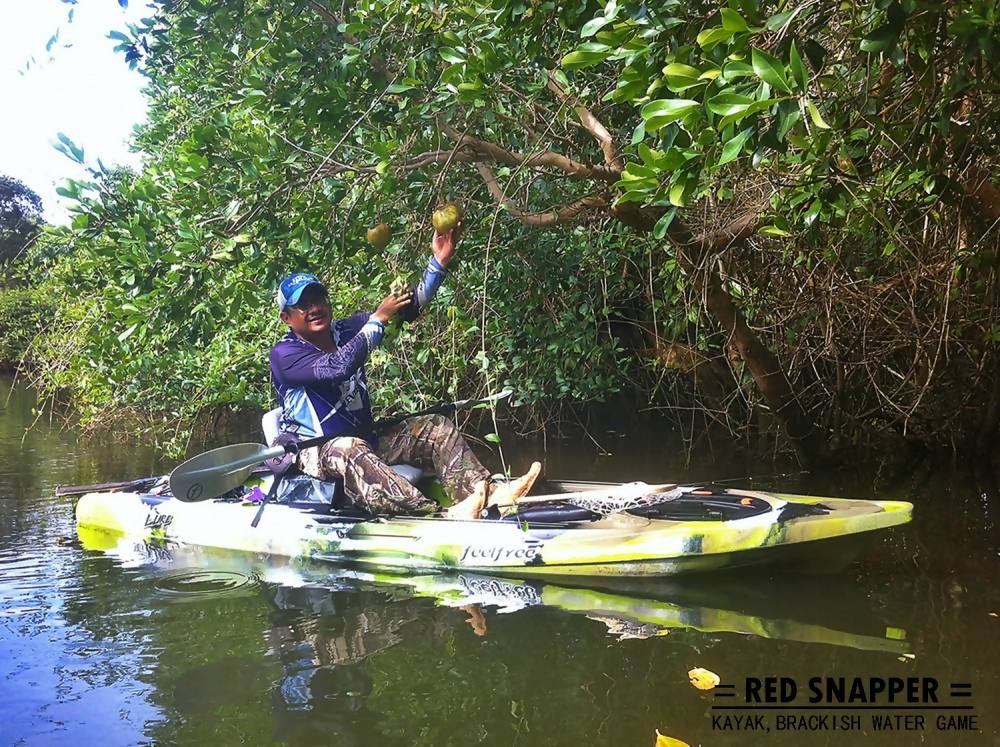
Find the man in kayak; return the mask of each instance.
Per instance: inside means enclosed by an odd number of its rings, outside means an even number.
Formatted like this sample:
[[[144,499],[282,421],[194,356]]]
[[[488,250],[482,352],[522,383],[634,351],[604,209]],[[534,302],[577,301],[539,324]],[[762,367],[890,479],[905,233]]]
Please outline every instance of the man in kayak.
[[[410,418],[376,435],[371,412],[364,365],[372,351],[381,343],[387,323],[397,315],[410,322],[417,317],[444,281],[461,232],[461,222],[451,232],[434,234],[432,254],[419,284],[401,295],[387,294],[374,312],[362,312],[334,321],[326,288],[314,274],[296,273],[285,277],[278,290],[279,315],[290,331],[271,349],[270,370],[282,409],[279,438],[297,440],[324,435],[336,437],[322,446],[304,450],[297,458],[300,470],[320,479],[343,478],[345,491],[359,506],[374,514],[425,513],[439,507],[388,465],[401,462],[434,472],[457,503],[446,511],[450,518],[477,519],[487,503],[505,505],[526,494],[541,470],[538,462],[521,478],[491,486],[488,473],[450,420],[440,415]]]

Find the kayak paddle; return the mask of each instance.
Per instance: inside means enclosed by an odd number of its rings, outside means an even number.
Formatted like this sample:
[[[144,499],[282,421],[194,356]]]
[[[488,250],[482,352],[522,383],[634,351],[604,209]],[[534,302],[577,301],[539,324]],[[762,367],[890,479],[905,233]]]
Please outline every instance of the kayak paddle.
[[[323,444],[335,436],[320,436],[302,441],[269,447],[261,444],[251,443],[236,444],[215,449],[188,459],[172,471],[169,478],[171,493],[180,501],[193,502],[215,498],[243,484],[254,471],[256,466],[270,459],[277,459],[289,454],[295,454],[304,449]],[[512,391],[508,389],[478,400],[462,400],[441,404],[414,413],[392,416],[375,422],[375,430],[379,431],[412,417],[434,414],[445,414],[497,401],[511,395]]]

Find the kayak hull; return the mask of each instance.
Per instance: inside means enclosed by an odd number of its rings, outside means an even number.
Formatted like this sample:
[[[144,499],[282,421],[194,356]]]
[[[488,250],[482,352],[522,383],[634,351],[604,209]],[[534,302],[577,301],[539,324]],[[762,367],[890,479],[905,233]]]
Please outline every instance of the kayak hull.
[[[726,495],[767,500],[774,509],[736,520],[667,520],[620,513],[593,521],[520,524],[508,521],[466,521],[435,517],[354,518],[289,505],[269,505],[256,529],[250,526],[258,505],[216,500],[188,504],[169,497],[120,492],[88,493],[79,500],[76,511],[78,526],[118,535],[288,557],[424,571],[457,570],[518,576],[665,576],[749,566],[773,565],[784,569],[839,570],[873,532],[910,521],[913,505],[898,501],[865,501],[731,490]],[[822,507],[814,513],[799,515],[782,510],[792,503]]]

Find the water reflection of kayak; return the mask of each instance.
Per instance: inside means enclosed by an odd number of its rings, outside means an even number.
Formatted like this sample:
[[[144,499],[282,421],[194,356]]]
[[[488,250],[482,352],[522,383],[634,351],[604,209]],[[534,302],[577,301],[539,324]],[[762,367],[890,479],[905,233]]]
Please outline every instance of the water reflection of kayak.
[[[429,598],[446,607],[465,608],[475,604],[504,614],[541,606],[601,621],[618,638],[648,638],[679,630],[716,634],[727,633],[903,654],[911,650],[903,631],[878,625],[863,593],[845,580],[828,579],[821,589],[804,579],[783,576],[778,584],[771,579],[743,576],[712,578],[712,583],[669,580],[592,579],[587,586],[459,572],[411,574],[323,563],[255,557],[246,554],[188,546],[146,542],[79,527],[79,535],[85,548],[110,554],[124,565],[150,567],[169,575],[197,569],[207,573],[239,573],[276,586],[274,592],[282,607],[308,605],[307,612],[320,615],[331,593],[346,591],[373,591],[411,598]]]
[[[661,502],[605,514],[569,503],[564,494],[590,493],[590,507],[605,493],[612,499],[635,484],[562,483],[550,483],[556,492],[502,520],[459,521],[436,517],[369,517],[330,512],[328,506],[289,504],[269,506],[259,527],[249,525],[258,507],[238,501],[212,500],[191,504],[160,495],[118,492],[85,494],[76,505],[78,525],[138,538],[161,538],[189,544],[260,553],[415,570],[446,569],[519,576],[665,576],[679,573],[764,565],[829,570],[841,567],[859,548],[858,540],[880,530],[910,521],[912,505],[905,502],[838,499],[730,489],[683,487]]]

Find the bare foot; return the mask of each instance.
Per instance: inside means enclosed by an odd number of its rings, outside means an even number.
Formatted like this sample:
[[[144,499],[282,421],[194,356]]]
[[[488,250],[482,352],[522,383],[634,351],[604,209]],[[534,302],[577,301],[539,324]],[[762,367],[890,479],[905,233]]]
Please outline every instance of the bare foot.
[[[540,462],[535,461],[524,475],[504,483],[500,483],[495,486],[489,497],[488,505],[493,506],[505,507],[513,505],[518,498],[527,495],[541,471],[542,466]]]
[[[469,520],[478,519],[486,503],[485,493],[486,485],[484,481],[477,483],[471,495],[450,507],[446,510],[445,515],[448,519]]]

